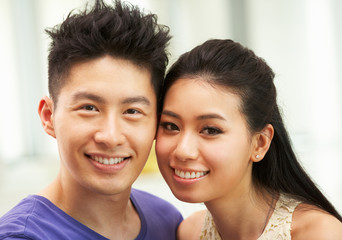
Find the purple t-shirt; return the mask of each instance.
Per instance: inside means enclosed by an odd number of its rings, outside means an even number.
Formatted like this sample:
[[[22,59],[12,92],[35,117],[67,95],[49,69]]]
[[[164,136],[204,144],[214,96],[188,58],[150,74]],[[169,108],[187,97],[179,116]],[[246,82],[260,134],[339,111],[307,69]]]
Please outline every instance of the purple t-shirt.
[[[76,220],[67,214],[45,198],[37,195],[31,195],[24,199],[16,206],[2,217],[0,219],[0,239],[24,239],[61,240],[69,239],[76,240],[80,239],[85,240],[90,239],[103,240],[107,239]],[[139,240],[171,240],[176,239],[176,231],[178,226],[183,219],[178,210],[168,202],[148,193],[136,189],[132,189],[130,198],[138,213],[141,221],[141,229],[139,234],[136,239]]]

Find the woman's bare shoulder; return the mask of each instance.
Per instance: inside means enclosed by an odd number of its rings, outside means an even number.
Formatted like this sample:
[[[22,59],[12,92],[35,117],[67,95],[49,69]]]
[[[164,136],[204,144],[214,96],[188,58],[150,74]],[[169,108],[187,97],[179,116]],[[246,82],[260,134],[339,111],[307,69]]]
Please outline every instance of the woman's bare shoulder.
[[[323,210],[311,205],[305,204],[300,204],[295,210],[293,214],[292,225],[291,236],[293,240],[300,239],[323,240],[342,240],[342,223],[335,217]]]
[[[202,210],[194,213],[182,221],[182,222],[179,226],[177,234],[177,239],[180,240],[190,240],[194,239],[198,240],[200,236],[205,217],[206,213],[207,210]]]

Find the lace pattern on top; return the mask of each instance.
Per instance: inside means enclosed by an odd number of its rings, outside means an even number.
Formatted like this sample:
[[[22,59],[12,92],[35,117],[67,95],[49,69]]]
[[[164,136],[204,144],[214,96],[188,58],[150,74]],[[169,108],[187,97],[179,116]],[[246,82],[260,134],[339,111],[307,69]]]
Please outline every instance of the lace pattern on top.
[[[280,194],[279,198],[277,202],[273,213],[264,231],[261,235],[257,240],[291,240],[291,230],[292,216],[295,209],[301,202],[290,197],[284,194]],[[216,228],[215,224],[211,215],[209,211],[207,211],[201,233],[200,240],[222,240]]]

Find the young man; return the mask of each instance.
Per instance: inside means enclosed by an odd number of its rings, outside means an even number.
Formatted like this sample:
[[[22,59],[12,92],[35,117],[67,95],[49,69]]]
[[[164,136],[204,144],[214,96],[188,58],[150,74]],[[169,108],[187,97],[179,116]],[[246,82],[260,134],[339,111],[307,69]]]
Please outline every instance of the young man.
[[[60,158],[60,171],[55,180],[45,189],[36,195],[28,196],[0,219],[0,239],[164,239],[175,239],[176,230],[182,218],[181,214],[170,204],[150,194],[130,188],[141,172],[147,159],[155,136],[157,121],[157,101],[168,60],[165,49],[170,38],[168,28],[157,24],[155,15],[142,13],[134,6],[121,4],[118,0],[112,7],[98,0],[91,10],[70,14],[62,24],[47,31],[52,40],[49,56],[49,97],[42,98],[38,110],[44,130],[57,140]]]

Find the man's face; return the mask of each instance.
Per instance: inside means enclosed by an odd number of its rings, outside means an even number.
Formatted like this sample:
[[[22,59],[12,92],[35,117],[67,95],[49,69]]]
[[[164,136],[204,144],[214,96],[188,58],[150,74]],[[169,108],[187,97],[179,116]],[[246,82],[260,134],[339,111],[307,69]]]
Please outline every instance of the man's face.
[[[76,64],[72,67],[66,81],[66,85],[62,87],[58,99],[58,104],[52,112],[51,120],[52,130],[48,133],[57,139],[61,163],[61,175],[67,183],[73,184],[87,191],[109,195],[129,191],[131,186],[141,172],[148,157],[155,135],[157,119],[156,114],[156,97],[151,82],[151,75],[146,69],[140,68],[128,61],[106,56],[102,58]]]

